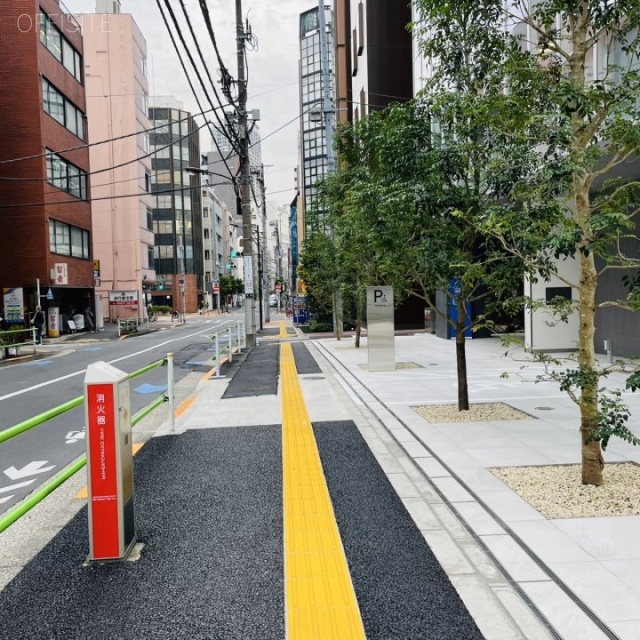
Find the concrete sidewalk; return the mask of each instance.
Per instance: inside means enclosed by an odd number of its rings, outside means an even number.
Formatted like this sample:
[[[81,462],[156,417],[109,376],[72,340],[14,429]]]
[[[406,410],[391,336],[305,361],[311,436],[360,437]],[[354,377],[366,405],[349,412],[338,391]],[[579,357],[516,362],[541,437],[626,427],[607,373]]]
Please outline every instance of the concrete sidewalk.
[[[640,638],[640,516],[548,520],[489,472],[490,467],[579,463],[578,410],[553,385],[532,383],[540,368],[523,353],[505,360],[503,347],[494,339],[468,341],[467,346],[471,402],[504,402],[531,415],[531,420],[445,424],[428,423],[411,408],[417,405],[456,402],[455,345],[427,333],[395,337],[397,371],[369,374],[365,338],[361,349],[355,349],[352,338],[308,340],[301,335],[281,339],[276,333],[285,317],[276,315],[258,340],[263,353],[277,349],[280,339],[306,344],[311,358],[298,353],[296,365],[310,421],[329,425],[353,423],[480,630],[486,640]],[[216,568],[235,585],[226,602],[245,628],[207,637],[204,629],[187,630],[176,637],[279,638],[284,630],[273,612],[282,606],[282,578],[277,564],[271,563],[274,539],[258,544],[267,529],[279,531],[277,506],[270,502],[279,485],[274,469],[279,455],[272,439],[282,421],[281,388],[258,395],[229,397],[232,375],[245,365],[240,357],[217,379],[208,375],[201,379],[177,421],[178,436],[174,439],[165,420],[140,465],[162,464],[169,484],[177,477],[181,485],[165,494],[168,502],[178,493],[187,506],[181,520],[189,522],[189,513],[202,513],[206,522],[215,508],[226,532],[254,531],[236,551],[247,556],[257,553],[269,584],[252,581],[254,595],[272,587],[275,608],[261,612],[263,627],[244,613],[253,606],[240,596],[246,573],[236,574],[234,563]],[[84,480],[77,477],[0,536],[0,566],[4,554],[11,555],[14,567],[0,570],[0,577],[15,575],[16,557],[35,580],[47,580],[46,568],[54,569],[63,538],[48,544],[50,536],[72,525],[75,537],[82,534],[82,513],[69,526],[65,523],[84,506],[72,497]],[[253,448],[240,457],[260,464],[237,467],[229,456],[219,455],[214,480],[198,477],[208,462],[184,459],[185,477],[163,463],[168,443],[185,433],[197,449],[211,438],[231,438],[236,455],[249,445],[239,427],[253,427],[262,445],[257,459]],[[201,572],[196,564],[182,568],[176,563],[177,583],[163,586],[176,602],[162,616],[178,616],[184,583],[180,571]],[[640,450],[612,440],[605,457],[608,461],[640,461]],[[231,502],[203,505],[197,487],[217,487],[222,483]],[[162,625],[136,604],[142,622],[138,637],[162,637]],[[262,517],[250,524],[226,515],[223,505],[252,506]],[[331,475],[331,440],[349,432],[328,429],[319,441],[327,474]],[[640,397],[628,396],[633,415],[640,415]],[[339,518],[349,518],[340,501],[334,507]],[[43,547],[41,566],[28,561]],[[423,627],[403,640],[442,635],[423,636]],[[85,637],[107,637],[106,630]],[[77,561],[87,549],[74,550]],[[143,500],[153,506],[160,497]],[[184,533],[184,543],[189,545],[190,533]],[[181,545],[179,532],[172,544]],[[24,542],[31,535],[34,545]]]

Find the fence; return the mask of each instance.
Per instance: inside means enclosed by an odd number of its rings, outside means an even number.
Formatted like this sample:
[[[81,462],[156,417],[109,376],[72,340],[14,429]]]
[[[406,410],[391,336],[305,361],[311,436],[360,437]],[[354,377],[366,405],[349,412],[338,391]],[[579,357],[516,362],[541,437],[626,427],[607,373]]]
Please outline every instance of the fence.
[[[51,480],[24,500],[16,507],[0,518],[0,533],[1,533],[58,487],[80,470],[86,463],[86,455],[82,455]],[[167,363],[168,369],[168,386],[167,391],[159,396],[133,416],[131,421],[132,427],[163,403],[168,401],[171,412],[170,421],[173,430],[174,383],[173,366],[173,354],[169,353],[167,357],[156,361],[130,374],[129,379],[136,378]],[[51,419],[83,404],[85,399],[83,395],[26,420],[0,432],[0,444],[46,422]]]
[[[32,346],[34,354],[36,351],[37,339],[36,334],[37,330],[35,327],[0,331],[0,347],[4,356],[9,356],[9,350],[15,349],[15,355],[18,355],[20,346]]]
[[[118,336],[134,333],[138,332],[139,328],[143,321],[137,318],[132,318],[128,319],[118,319]]]
[[[246,335],[244,329],[244,321],[238,321],[235,327],[231,326],[216,331],[210,336],[215,342],[215,356],[216,376],[220,378],[220,371],[221,357],[226,350],[228,354],[228,362],[232,362],[233,358],[234,340],[235,333],[235,343],[238,353],[241,353],[243,348],[246,348]],[[220,343],[220,338],[225,335],[228,335],[227,344],[221,348]]]

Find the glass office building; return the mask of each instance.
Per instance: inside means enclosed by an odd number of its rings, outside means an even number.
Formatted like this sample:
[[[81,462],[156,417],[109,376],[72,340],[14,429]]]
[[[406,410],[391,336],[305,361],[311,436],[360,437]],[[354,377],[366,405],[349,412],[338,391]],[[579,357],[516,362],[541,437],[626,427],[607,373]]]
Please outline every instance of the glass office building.
[[[323,179],[327,172],[327,153],[323,107],[322,65],[318,7],[300,14],[300,95],[302,119],[301,128],[301,161],[302,171],[300,188],[305,212],[313,208],[317,181]],[[325,7],[329,75],[331,87],[332,104],[335,93],[334,76],[334,58],[332,13],[329,7]],[[327,117],[335,118],[335,114],[327,114]]]
[[[187,167],[199,167],[200,155],[198,128],[191,114],[180,109],[165,107],[151,107],[149,113],[152,128],[156,127],[150,134],[150,148],[152,155],[151,191],[153,195],[154,264],[157,278],[157,288],[151,293],[156,304],[168,304],[181,311],[181,287],[185,288],[185,312],[195,312],[203,293],[203,275],[202,220],[200,176],[187,171]]]

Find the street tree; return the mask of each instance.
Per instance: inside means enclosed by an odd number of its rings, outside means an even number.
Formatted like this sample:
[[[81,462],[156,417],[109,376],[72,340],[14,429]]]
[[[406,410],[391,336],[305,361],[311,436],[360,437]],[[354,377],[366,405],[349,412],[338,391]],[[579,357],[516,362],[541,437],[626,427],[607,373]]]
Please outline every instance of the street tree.
[[[523,261],[531,272],[547,275],[553,272],[575,292],[569,305],[565,302],[560,314],[574,312],[578,314],[577,368],[553,374],[579,406],[583,484],[601,485],[603,481],[603,448],[613,434],[637,442],[625,424],[629,414],[617,395],[612,401],[601,386],[602,369],[597,363],[594,341],[597,310],[611,305],[634,311],[640,306],[640,279],[637,275],[638,261],[625,243],[636,236],[635,216],[638,212],[638,179],[626,177],[640,145],[638,93],[640,89],[639,58],[640,2],[607,0],[454,0],[417,0],[416,34],[435,74],[427,90],[478,91],[464,82],[468,65],[475,67],[480,59],[488,73],[504,74],[504,93],[515,105],[535,94],[536,100],[520,116],[544,130],[544,141],[537,146],[539,161],[512,191],[514,207],[497,207],[475,222],[482,233],[495,236],[505,249]],[[617,268],[629,288],[625,296],[605,301],[596,297],[600,275]],[[556,206],[555,219],[540,224],[534,214],[551,209],[546,184],[551,184]],[[573,280],[557,264],[568,258],[577,260],[578,276]],[[506,47],[495,50],[495,24],[504,32]],[[530,252],[536,237],[544,241],[542,250]],[[626,383],[631,390],[640,385],[636,373]],[[463,44],[468,33],[477,45],[469,49]],[[494,156],[506,158],[508,154],[497,145]],[[461,207],[458,215],[469,220],[468,212]]]

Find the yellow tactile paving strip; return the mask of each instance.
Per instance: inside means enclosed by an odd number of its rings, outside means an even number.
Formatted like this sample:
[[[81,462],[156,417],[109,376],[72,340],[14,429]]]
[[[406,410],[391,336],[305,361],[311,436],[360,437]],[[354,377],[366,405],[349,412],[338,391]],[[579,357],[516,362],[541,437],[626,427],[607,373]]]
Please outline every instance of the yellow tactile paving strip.
[[[287,640],[347,640],[366,639],[359,610],[311,425],[298,379],[291,344],[281,344],[281,374],[282,396],[285,577],[285,593]]]
[[[279,324],[280,331],[279,332],[279,336],[277,337],[288,337],[288,334],[286,330],[286,323],[282,320]]]

